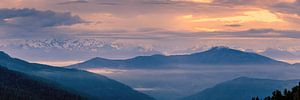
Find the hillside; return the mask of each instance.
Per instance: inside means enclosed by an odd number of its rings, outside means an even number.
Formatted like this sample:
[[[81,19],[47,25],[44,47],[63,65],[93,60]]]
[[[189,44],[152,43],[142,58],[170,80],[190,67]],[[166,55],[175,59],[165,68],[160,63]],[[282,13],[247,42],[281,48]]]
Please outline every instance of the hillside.
[[[206,89],[193,95],[186,97],[180,100],[252,100],[250,99],[254,96],[263,97],[270,95],[273,91],[277,89],[281,90],[285,88],[291,87],[298,83],[298,80],[288,81],[277,80],[263,79],[258,79],[252,78],[243,77],[239,78],[221,83],[211,88]]]
[[[81,96],[59,88],[52,84],[37,80],[37,78],[34,78],[25,74],[14,71],[8,70],[7,68],[1,67],[0,68],[0,99],[3,100],[82,100],[86,99]]]
[[[57,83],[62,85],[62,87],[74,90],[89,96],[89,99],[102,100],[126,100],[130,99],[135,100],[139,99],[140,100],[153,100],[153,98],[149,96],[134,90],[128,86],[114,80],[113,80],[101,75],[92,73],[85,71],[80,70],[63,68],[39,64],[31,63],[29,63],[23,60],[15,58],[10,57],[10,56],[3,52],[0,52],[0,65],[5,66],[9,69],[25,73],[29,75],[38,76]]]

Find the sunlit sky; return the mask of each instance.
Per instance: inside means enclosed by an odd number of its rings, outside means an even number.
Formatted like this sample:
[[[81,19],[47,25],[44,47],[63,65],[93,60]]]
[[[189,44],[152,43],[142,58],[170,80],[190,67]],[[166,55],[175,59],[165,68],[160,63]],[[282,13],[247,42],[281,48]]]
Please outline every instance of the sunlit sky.
[[[82,61],[95,56],[120,59],[134,57],[134,56],[161,53],[167,55],[189,53],[201,51],[210,47],[222,45],[243,50],[250,50],[254,52],[258,52],[270,48],[299,55],[300,51],[300,0],[0,0],[0,29],[1,49],[15,56],[35,62],[45,62],[49,65],[53,60],[58,64],[62,64],[54,59],[65,62]],[[79,53],[90,53],[92,54],[82,55],[67,57]],[[78,48],[82,47],[85,51],[79,50],[74,50],[76,44]],[[84,41],[82,44],[78,45],[78,41]],[[56,44],[52,40],[59,40]],[[62,54],[56,53],[63,50]],[[61,41],[69,41],[67,44]],[[90,52],[85,50],[89,48]]]

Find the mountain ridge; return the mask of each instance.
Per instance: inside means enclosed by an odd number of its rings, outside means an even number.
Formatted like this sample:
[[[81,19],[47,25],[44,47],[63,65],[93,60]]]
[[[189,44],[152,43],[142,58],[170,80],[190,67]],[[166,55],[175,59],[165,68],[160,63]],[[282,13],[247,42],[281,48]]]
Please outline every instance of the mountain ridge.
[[[233,49],[226,47],[214,47],[204,52],[195,53],[186,55],[174,55],[168,56],[157,54],[158,55],[144,56],[138,56],[133,58],[122,60],[112,60],[98,57],[88,60],[84,62],[72,65],[65,67],[76,68],[92,68],[103,67],[124,68],[141,68],[141,66],[146,67],[153,67],[158,68],[162,66],[174,65],[179,64],[201,65],[243,65],[247,64],[256,65],[263,65],[267,64],[274,65],[290,65],[287,63],[275,60],[265,56],[260,55],[255,53],[245,52]]]

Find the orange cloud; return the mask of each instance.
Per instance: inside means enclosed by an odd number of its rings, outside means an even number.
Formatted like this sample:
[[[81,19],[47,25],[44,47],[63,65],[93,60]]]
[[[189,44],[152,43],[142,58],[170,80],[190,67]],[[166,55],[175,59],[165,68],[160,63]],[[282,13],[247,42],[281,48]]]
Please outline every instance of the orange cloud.
[[[267,10],[255,10],[253,11],[248,11],[242,12],[242,15],[239,15],[227,17],[210,18],[196,18],[190,17],[192,18],[187,18],[187,16],[184,16],[184,18],[191,19],[192,22],[201,22],[218,21],[228,23],[237,23],[254,22],[252,21],[261,22],[283,22],[283,20],[279,18],[276,14],[274,14]]]
[[[194,31],[225,31],[223,30],[230,31],[237,31],[251,29],[255,29],[266,28],[294,30],[298,25],[293,24],[284,18],[278,13],[263,9],[254,9],[256,10],[251,9],[253,10],[238,11],[240,12],[229,14],[231,15],[224,16],[220,15],[220,17],[210,16],[209,15],[209,14],[204,16],[195,14],[191,14],[179,16],[177,21],[181,22],[181,26],[191,30]],[[238,25],[238,27],[230,27],[231,24]]]
[[[24,0],[1,0],[0,4],[0,8],[7,8],[20,7],[22,5],[22,1]]]

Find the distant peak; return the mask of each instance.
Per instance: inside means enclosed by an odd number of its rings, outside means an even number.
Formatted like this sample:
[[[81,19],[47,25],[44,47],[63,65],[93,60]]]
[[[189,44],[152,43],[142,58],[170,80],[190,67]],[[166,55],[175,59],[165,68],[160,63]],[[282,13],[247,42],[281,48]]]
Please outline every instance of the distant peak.
[[[232,49],[228,47],[224,46],[215,46],[217,47],[213,47],[207,51],[221,51],[230,50],[234,50],[236,49]]]
[[[93,58],[89,60],[107,60],[105,58],[97,57]]]
[[[225,46],[216,46],[214,47],[210,48],[212,49],[231,49],[229,47]]]

